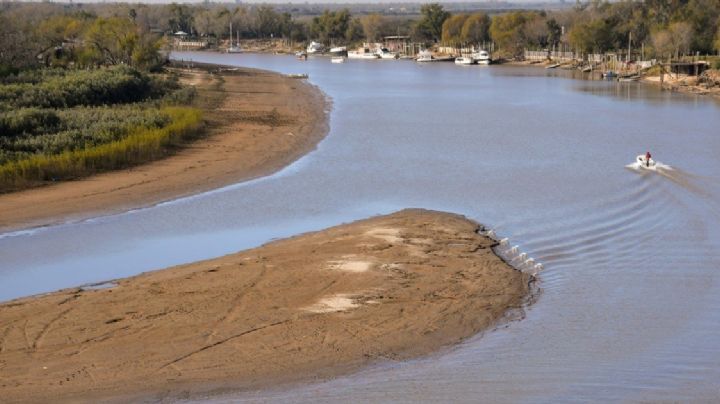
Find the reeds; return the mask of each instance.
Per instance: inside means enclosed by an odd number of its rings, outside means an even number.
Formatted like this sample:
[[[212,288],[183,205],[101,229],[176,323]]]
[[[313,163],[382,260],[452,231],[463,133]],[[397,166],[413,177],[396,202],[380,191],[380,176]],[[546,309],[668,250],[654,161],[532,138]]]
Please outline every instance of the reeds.
[[[128,167],[165,156],[182,141],[198,134],[202,126],[202,112],[196,108],[170,106],[161,108],[161,112],[170,117],[169,123],[159,128],[138,127],[130,130],[122,139],[87,148],[62,152],[58,154],[46,155],[34,155],[25,159],[10,162],[0,165],[0,192],[12,191],[50,181],[73,179],[104,171]]]

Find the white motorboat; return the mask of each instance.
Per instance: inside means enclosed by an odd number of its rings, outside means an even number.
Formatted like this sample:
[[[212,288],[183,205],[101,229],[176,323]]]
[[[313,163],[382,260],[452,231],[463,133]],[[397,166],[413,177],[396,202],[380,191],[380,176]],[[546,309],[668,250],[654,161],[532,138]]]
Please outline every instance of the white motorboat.
[[[460,65],[470,65],[475,64],[475,60],[471,57],[463,56],[455,58],[455,59],[454,63]]]
[[[324,46],[323,44],[313,41],[307,46],[306,50],[307,54],[311,54],[320,53],[324,50]]]
[[[399,55],[396,53],[389,51],[387,48],[384,47],[376,49],[375,54],[379,56],[382,59],[398,59]]]
[[[472,56],[476,63],[480,64],[487,65],[491,64],[491,58],[490,53],[484,50],[481,50],[476,53],[475,52]]]
[[[347,53],[347,47],[343,46],[338,46],[340,47],[334,47],[330,48],[329,53],[332,55],[340,56],[342,55],[346,55]]]
[[[331,63],[343,63],[346,61],[346,57],[342,56],[336,56],[331,58]]]
[[[640,166],[640,167],[645,168],[655,168],[656,166],[656,162],[651,158],[647,159],[645,155],[637,155],[636,160]]]
[[[431,52],[427,50],[423,50],[419,52],[417,58],[416,56],[416,61],[419,62],[430,62],[435,60],[435,59]]]
[[[358,50],[354,51],[348,51],[348,58],[353,59],[376,59],[380,58],[380,56],[373,52],[368,48],[359,48]]]

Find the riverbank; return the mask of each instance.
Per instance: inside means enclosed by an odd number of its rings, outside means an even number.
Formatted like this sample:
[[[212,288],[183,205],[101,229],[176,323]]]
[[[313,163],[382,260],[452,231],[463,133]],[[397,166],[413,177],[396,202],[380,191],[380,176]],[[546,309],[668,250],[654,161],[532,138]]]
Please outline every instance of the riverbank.
[[[120,401],[154,400],[222,391],[266,388],[282,383],[318,380],[344,374],[379,361],[402,360],[427,354],[488,329],[512,309],[521,309],[528,294],[528,276],[510,267],[491,251],[496,242],[477,233],[478,224],[454,214],[412,209],[265,244],[261,247],[216,259],[171,268],[120,280],[108,289],[85,290],[76,288],[0,304],[0,394],[5,402],[116,399]]]
[[[648,74],[641,71],[639,77],[639,81],[646,84],[660,87],[664,90],[701,95],[707,95],[715,97],[720,97],[720,74],[717,70],[711,69],[699,76],[690,76],[683,74],[665,74],[661,82],[659,70],[652,74]],[[552,68],[571,70],[577,70],[577,66],[572,62],[559,63],[547,60],[549,61],[509,61],[500,63],[513,66],[532,66],[540,68],[548,68],[548,66],[556,66]],[[597,72],[589,74],[600,74]]]
[[[182,81],[197,88],[203,106],[207,130],[203,137],[175,151],[171,156],[132,168],[95,175],[81,180],[64,182],[33,189],[0,195],[0,231],[39,226],[125,211],[263,176],[279,170],[313,149],[328,132],[327,100],[319,89],[305,82],[275,73],[253,69],[239,68],[210,73],[218,67],[178,69]]]

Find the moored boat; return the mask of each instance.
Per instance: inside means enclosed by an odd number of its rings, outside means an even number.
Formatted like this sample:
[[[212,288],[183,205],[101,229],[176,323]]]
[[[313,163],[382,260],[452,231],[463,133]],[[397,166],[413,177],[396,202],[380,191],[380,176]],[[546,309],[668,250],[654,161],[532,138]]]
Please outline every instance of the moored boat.
[[[480,64],[487,65],[491,64],[491,58],[490,53],[484,50],[477,51],[479,52],[473,54],[472,57],[474,59],[475,63]]]
[[[470,65],[475,64],[475,60],[471,57],[465,56],[456,57],[454,63],[460,65]]]
[[[375,54],[379,56],[382,59],[398,59],[399,55],[396,53],[389,51],[387,48],[384,47],[376,49]]]
[[[348,58],[353,59],[378,59],[381,57],[380,56],[373,52],[368,48],[359,48],[358,50],[354,51],[348,51]]]

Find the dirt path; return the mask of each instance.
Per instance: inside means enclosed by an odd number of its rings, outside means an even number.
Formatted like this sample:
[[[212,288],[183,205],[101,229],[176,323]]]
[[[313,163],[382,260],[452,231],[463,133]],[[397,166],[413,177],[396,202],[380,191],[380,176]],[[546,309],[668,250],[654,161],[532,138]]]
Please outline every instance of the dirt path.
[[[521,309],[528,292],[528,277],[503,263],[491,250],[495,242],[477,233],[478,225],[458,215],[421,210],[408,210],[283,240],[237,254],[122,279],[111,289],[91,290],[71,289],[33,298],[20,299],[0,305],[0,396],[3,402],[30,401],[38,402],[109,399],[124,402],[184,397],[221,391],[263,388],[286,382],[315,380],[347,373],[377,361],[398,360],[423,355],[487,329],[513,309]]]
[[[96,175],[82,180],[66,182],[14,193],[0,195],[0,231],[45,225],[133,209],[269,174],[282,168],[312,150],[328,131],[325,97],[318,89],[300,80],[287,78],[279,74],[249,69],[239,69],[212,76],[202,71],[184,72],[182,78],[199,89],[200,97],[219,100],[205,115],[208,125],[207,136],[180,150],[170,157],[130,169]]]

